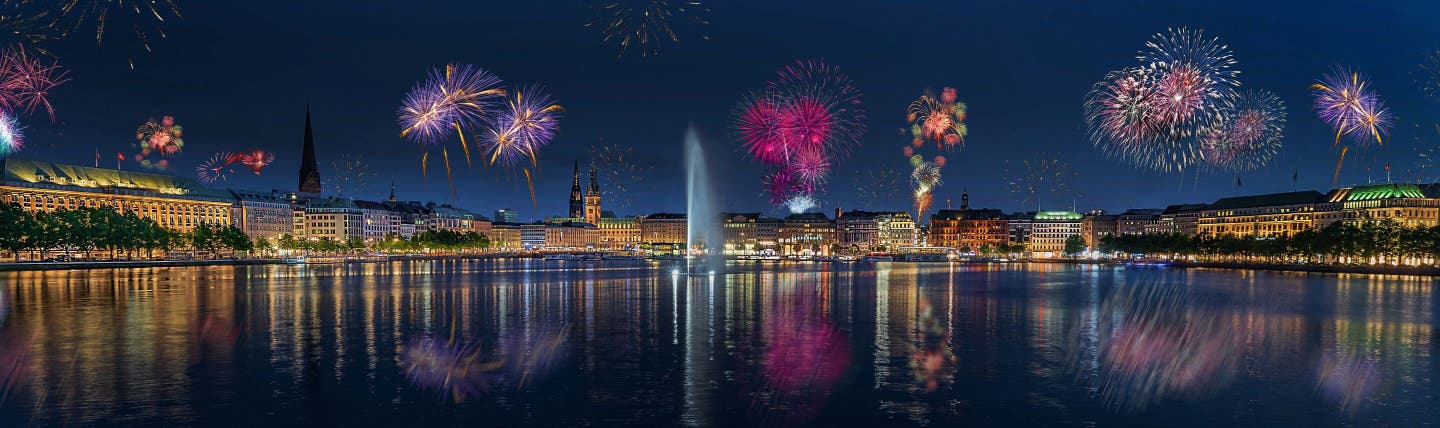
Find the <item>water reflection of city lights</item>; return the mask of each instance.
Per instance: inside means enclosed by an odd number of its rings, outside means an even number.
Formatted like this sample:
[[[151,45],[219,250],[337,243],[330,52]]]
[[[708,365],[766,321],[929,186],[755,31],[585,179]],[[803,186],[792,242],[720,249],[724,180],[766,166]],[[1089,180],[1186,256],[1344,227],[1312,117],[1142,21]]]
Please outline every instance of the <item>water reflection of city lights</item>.
[[[1327,354],[1318,361],[1316,371],[1318,392],[1328,401],[1337,405],[1343,412],[1354,415],[1362,406],[1379,388],[1379,375],[1374,364],[1360,355],[1343,356],[1339,357]]]
[[[935,392],[942,382],[947,383],[953,382],[957,362],[957,358],[948,343],[951,334],[934,314],[934,309],[928,298],[921,297],[918,324],[919,342],[912,351],[911,366],[917,380],[924,385],[927,392]]]
[[[787,290],[775,290],[774,306],[768,310],[762,326],[765,336],[766,347],[760,362],[763,379],[761,390],[754,394],[753,408],[767,419],[779,415],[788,423],[799,423],[813,418],[827,400],[835,386],[850,365],[850,346],[846,335],[834,326],[821,312],[823,296],[813,285],[786,284]]]
[[[28,377],[27,373],[30,362],[32,338],[30,335],[18,334],[11,332],[0,332],[0,404],[4,404],[13,391],[21,385]]]

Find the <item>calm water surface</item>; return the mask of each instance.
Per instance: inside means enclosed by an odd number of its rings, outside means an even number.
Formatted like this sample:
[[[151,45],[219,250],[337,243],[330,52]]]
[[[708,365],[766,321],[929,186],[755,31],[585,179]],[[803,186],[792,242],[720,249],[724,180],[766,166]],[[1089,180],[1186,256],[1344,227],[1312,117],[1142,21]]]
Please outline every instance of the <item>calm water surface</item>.
[[[438,261],[359,265],[215,267],[0,273],[0,425],[206,425],[235,426],[482,424],[489,426],[736,425],[1135,426],[1425,426],[1440,423],[1436,281],[1392,276],[1295,274],[1214,270],[1133,270],[1055,265],[1032,266],[739,264],[712,278],[686,278],[649,264],[518,261]]]

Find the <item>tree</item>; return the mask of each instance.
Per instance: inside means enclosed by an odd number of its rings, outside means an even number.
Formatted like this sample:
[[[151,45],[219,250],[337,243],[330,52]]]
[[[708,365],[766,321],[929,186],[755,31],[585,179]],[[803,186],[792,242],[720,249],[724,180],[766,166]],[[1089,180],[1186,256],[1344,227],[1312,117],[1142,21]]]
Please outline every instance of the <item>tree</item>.
[[[1064,242],[1064,253],[1073,258],[1077,256],[1085,250],[1085,240],[1079,235],[1070,235]]]
[[[35,233],[37,226],[34,216],[27,212],[17,204],[12,203],[0,205],[0,224],[5,226],[0,228],[0,248],[11,253],[18,262],[20,252],[30,248],[30,235]]]

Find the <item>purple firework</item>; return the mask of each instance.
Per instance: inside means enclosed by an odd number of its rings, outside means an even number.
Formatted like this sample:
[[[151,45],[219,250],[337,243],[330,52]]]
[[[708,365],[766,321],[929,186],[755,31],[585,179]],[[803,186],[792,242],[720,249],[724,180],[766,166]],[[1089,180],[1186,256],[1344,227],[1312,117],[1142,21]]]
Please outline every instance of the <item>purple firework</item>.
[[[402,130],[401,135],[421,144],[439,144],[452,135],[459,135],[462,140],[464,131],[480,124],[484,115],[505,92],[500,86],[503,82],[500,78],[478,67],[466,64],[448,64],[442,68],[433,69],[429,77],[411,89],[398,112],[398,117]]]
[[[1218,121],[1201,140],[1201,151],[1207,165],[1213,169],[1229,172],[1240,172],[1254,170],[1267,164],[1279,150],[1282,142],[1286,116],[1284,104],[1275,94],[1268,91],[1247,91],[1221,107]]]
[[[448,393],[453,401],[460,402],[470,397],[478,396],[489,387],[491,381],[499,376],[498,372],[504,365],[504,361],[480,361],[483,355],[479,346],[474,345],[440,341],[434,338],[426,338],[413,341],[403,348],[399,357],[407,379],[417,387],[443,394]]]
[[[498,163],[508,166],[514,166],[527,159],[531,165],[535,164],[538,150],[552,141],[558,131],[558,121],[564,108],[555,103],[551,96],[538,87],[531,86],[515,91],[506,98],[504,106],[492,115],[483,139],[483,149],[488,155],[488,160],[491,164]]]
[[[1394,118],[1369,83],[1367,76],[1343,67],[1337,67],[1327,74],[1317,83],[1310,87],[1314,98],[1314,107],[1318,116],[1335,130],[1337,145],[1342,136],[1346,136],[1358,144],[1383,143],[1383,136],[1387,135]]]

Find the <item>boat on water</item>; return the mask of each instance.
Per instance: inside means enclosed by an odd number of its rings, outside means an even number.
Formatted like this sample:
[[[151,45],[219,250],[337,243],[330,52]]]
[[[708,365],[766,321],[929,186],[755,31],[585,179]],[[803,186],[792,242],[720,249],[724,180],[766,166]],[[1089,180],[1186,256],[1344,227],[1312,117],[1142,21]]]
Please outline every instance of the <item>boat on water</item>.
[[[606,255],[601,258],[607,261],[642,261],[646,258],[637,255]]]
[[[306,257],[291,257],[287,258],[281,259],[281,263],[284,264],[295,265],[306,264]]]
[[[894,261],[894,257],[887,255],[868,255],[860,258],[859,261],[864,262],[890,262]]]

